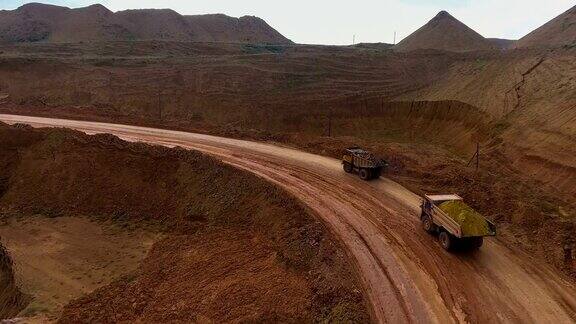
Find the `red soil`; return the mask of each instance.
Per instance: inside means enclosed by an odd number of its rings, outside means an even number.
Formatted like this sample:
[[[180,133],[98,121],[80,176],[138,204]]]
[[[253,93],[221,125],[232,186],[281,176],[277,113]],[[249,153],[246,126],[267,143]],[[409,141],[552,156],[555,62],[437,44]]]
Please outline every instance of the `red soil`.
[[[15,316],[26,306],[29,301],[29,297],[23,294],[18,287],[15,279],[13,262],[8,252],[4,246],[0,243],[0,319],[10,318]]]
[[[117,319],[162,321],[172,319],[187,321],[209,319],[220,322],[234,318],[250,320],[350,320],[363,322],[368,320],[368,313],[354,273],[342,249],[320,222],[314,219],[304,207],[288,194],[259,178],[224,165],[198,153],[177,149],[173,150],[123,142],[113,136],[103,135],[92,137],[66,130],[33,130],[0,125],[0,163],[6,167],[1,169],[0,178],[4,179],[4,189],[0,197],[0,209],[6,216],[40,214],[52,217],[87,215],[98,221],[113,221],[126,227],[141,227],[165,233],[166,239],[156,244],[138,271],[66,307],[61,321],[75,321],[81,318],[99,322]],[[201,293],[202,289],[216,294],[211,296]]]
[[[358,143],[396,157],[398,180],[417,191],[454,191],[463,193],[472,204],[487,216],[497,220],[505,235],[511,236],[527,249],[557,267],[573,273],[574,268],[564,261],[563,246],[573,246],[576,184],[575,138],[576,134],[574,84],[575,69],[573,49],[557,49],[553,51],[528,50],[458,53],[419,50],[405,53],[370,47],[347,48],[308,46],[282,46],[260,47],[238,45],[165,42],[120,42],[64,45],[45,44],[5,46],[0,49],[0,110],[9,112],[92,119],[197,130],[230,136],[280,141],[325,154],[334,154],[343,146]],[[465,167],[479,141],[482,155],[480,176]],[[331,115],[334,140],[323,138]]]

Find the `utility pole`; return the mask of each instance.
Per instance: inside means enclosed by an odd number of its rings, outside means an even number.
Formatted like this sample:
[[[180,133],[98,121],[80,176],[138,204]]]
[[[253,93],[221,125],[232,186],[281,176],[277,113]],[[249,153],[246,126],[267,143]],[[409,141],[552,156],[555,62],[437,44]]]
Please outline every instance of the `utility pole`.
[[[158,103],[157,101],[159,115],[159,119],[161,122],[162,118],[162,103],[161,99],[162,95],[162,90],[159,85],[158,90]]]
[[[396,39],[397,33],[398,32],[394,31],[394,43],[392,44],[396,45]]]
[[[476,172],[478,172],[479,168],[479,161],[480,151],[480,147],[479,143],[477,143],[476,150],[475,154],[472,157],[468,163],[467,166],[471,166],[470,165],[475,158],[476,158]]]
[[[108,74],[108,84],[109,94],[109,98],[108,100],[110,105],[112,105],[115,97],[115,92],[113,86],[113,73],[110,71]]]
[[[353,45],[355,45],[355,41],[356,35],[353,35]]]
[[[331,137],[332,129],[332,108],[330,108],[328,118],[328,127],[327,131],[328,137]]]
[[[479,170],[479,162],[480,150],[479,143],[477,143],[476,158],[476,172],[480,171]]]

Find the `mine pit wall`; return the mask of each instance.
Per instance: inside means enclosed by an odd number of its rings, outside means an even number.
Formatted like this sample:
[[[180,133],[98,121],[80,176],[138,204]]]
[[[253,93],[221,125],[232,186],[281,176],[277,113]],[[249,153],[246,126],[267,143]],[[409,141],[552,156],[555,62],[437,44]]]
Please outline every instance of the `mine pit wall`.
[[[286,134],[290,133],[311,136],[351,137],[377,142],[428,143],[447,148],[459,155],[466,156],[474,153],[477,143],[490,144],[493,122],[490,117],[472,106],[458,101],[418,101],[402,102],[388,101],[386,97],[375,95],[356,95],[320,100],[313,100],[302,103],[295,102],[283,103],[256,103],[251,106],[242,105],[231,107],[231,102],[224,102],[218,107],[207,106],[203,112],[180,111],[166,111],[161,119],[148,115],[142,111],[120,114],[93,106],[79,107],[62,107],[6,106],[1,112],[15,113],[116,122],[205,130],[209,132],[220,129],[251,130],[273,134]]]
[[[532,145],[523,140],[519,140],[516,144],[508,146],[506,153],[507,158],[511,166],[521,174],[526,177],[538,180],[548,191],[556,195],[570,204],[576,205],[576,165],[571,161],[567,161],[561,157],[576,156],[576,152],[574,152],[573,145],[576,145],[576,141],[559,145],[563,136],[559,136],[558,141],[550,141],[550,135],[546,134],[546,139],[540,141],[540,144]],[[529,137],[534,136],[537,132],[533,132]],[[555,150],[557,154],[550,153]],[[574,209],[571,213],[576,213]]]
[[[507,164],[526,177],[539,181],[551,192],[576,205],[576,132],[576,85],[574,78],[576,67],[575,55],[576,49],[572,47],[552,49],[525,49],[509,51],[502,55],[473,58],[449,66],[446,73],[438,80],[422,88],[399,96],[397,100],[439,100],[452,99],[467,103],[493,118],[498,138],[503,144],[501,152],[505,158]]]
[[[269,253],[272,259],[266,258],[264,269],[271,267],[288,277],[274,278],[281,286],[283,278],[289,278],[298,284],[300,295],[293,300],[299,311],[262,307],[278,312],[262,313],[260,320],[297,319],[301,321],[346,320],[365,322],[369,320],[369,313],[361,292],[360,282],[338,241],[334,239],[321,222],[316,219],[297,201],[278,188],[255,176],[225,165],[197,152],[126,143],[110,135],[87,136],[78,132],[59,129],[34,130],[26,127],[12,127],[0,123],[0,165],[11,166],[0,170],[8,185],[0,199],[0,210],[10,214],[29,215],[39,214],[50,217],[87,215],[98,221],[112,221],[123,226],[141,226],[165,233],[169,238],[156,244],[138,272],[69,305],[62,316],[65,323],[90,318],[95,321],[114,321],[116,305],[126,311],[118,316],[127,321],[142,319],[165,321],[170,319],[170,312],[163,313],[153,312],[150,306],[162,301],[153,299],[160,277],[154,274],[155,265],[186,259],[187,250],[180,251],[174,247],[183,246],[195,249],[193,242],[217,241],[219,233],[227,233],[226,237],[247,237],[245,241],[232,242],[246,249],[251,245],[260,247],[260,253]],[[132,303],[122,304],[135,298],[139,305],[135,310]],[[216,309],[215,319],[221,314],[230,314]],[[171,282],[176,290],[183,284]],[[121,288],[128,283],[133,289]],[[236,259],[231,255],[225,262]],[[210,258],[218,260],[218,253]],[[154,317],[140,317],[144,313]],[[193,282],[193,277],[185,280]]]
[[[0,244],[0,320],[9,319],[15,316],[26,307],[30,300],[29,297],[22,293],[17,285],[14,273],[12,260],[8,252],[2,244]]]
[[[15,316],[28,305],[30,298],[21,292],[16,282],[13,263],[9,253],[4,246],[0,242],[0,320],[9,319]],[[11,173],[16,167],[18,163],[18,153],[15,146],[25,147],[30,144],[29,138],[18,138],[12,130],[17,130],[13,127],[10,131],[0,122],[0,201],[9,189],[9,181]],[[0,207],[0,219],[5,217]]]
[[[558,112],[547,111],[539,105],[532,107],[513,117],[515,121],[503,132],[502,137],[507,146],[504,152],[514,168],[526,176],[538,180],[549,190],[568,202],[576,205],[576,150],[576,99],[566,103],[554,105]]]
[[[36,44],[0,47],[0,93],[8,94],[12,102],[26,105],[94,107],[123,114],[137,113],[156,118],[163,112],[168,114],[178,112],[203,117],[206,110],[224,105],[232,109],[227,112],[234,114],[237,107],[248,107],[268,101],[280,102],[326,98],[367,91],[379,91],[388,98],[421,87],[438,78],[454,59],[453,55],[436,53],[400,54],[389,51],[378,51],[340,47],[314,46],[291,46],[280,49],[280,53],[253,53],[241,44],[217,44],[158,42],[119,42],[115,43],[56,44]]]
[[[334,135],[360,134],[367,137],[386,136],[405,141],[426,139],[453,146],[465,156],[474,150],[473,132],[486,133],[473,123],[463,123],[485,115],[495,120],[491,125],[508,127],[502,138],[507,146],[507,158],[514,162],[515,169],[541,181],[551,188],[559,187],[558,193],[570,200],[574,195],[575,182],[574,163],[566,160],[566,151],[574,146],[574,70],[574,48],[558,49],[554,51],[524,50],[478,54],[422,53],[401,54],[388,52],[367,52],[293,47],[279,55],[249,55],[238,45],[191,44],[181,45],[140,42],[139,43],[55,45],[51,44],[2,48],[5,53],[0,59],[0,87],[1,109],[14,105],[12,112],[37,113],[70,117],[81,116],[94,119],[129,122],[146,120],[151,124],[185,124],[253,128],[274,132],[280,130],[326,135],[326,112],[314,107],[328,108],[327,102],[359,112],[367,99],[370,111],[383,101],[397,100],[411,102],[465,102],[479,110],[469,109],[470,115],[459,114],[455,126],[446,123],[442,134],[426,128],[444,125],[437,122],[411,125],[386,133],[383,129],[390,130],[400,116],[353,120],[347,117],[334,120]],[[546,143],[551,149],[539,149],[540,143]],[[351,56],[355,58],[353,68],[349,68]],[[415,132],[420,126],[424,126],[424,132]],[[559,142],[565,149],[553,147]]]
[[[452,149],[457,153],[466,155],[474,151],[478,142],[486,142],[490,137],[490,118],[470,105],[455,101],[423,101],[401,102],[388,101],[382,96],[352,96],[323,101],[315,101],[300,105],[292,105],[269,107],[261,117],[257,113],[255,118],[245,120],[245,127],[250,128],[260,127],[269,132],[300,133],[318,136],[327,136],[329,131],[332,137],[352,137],[372,141],[410,143],[412,142],[433,144]]]

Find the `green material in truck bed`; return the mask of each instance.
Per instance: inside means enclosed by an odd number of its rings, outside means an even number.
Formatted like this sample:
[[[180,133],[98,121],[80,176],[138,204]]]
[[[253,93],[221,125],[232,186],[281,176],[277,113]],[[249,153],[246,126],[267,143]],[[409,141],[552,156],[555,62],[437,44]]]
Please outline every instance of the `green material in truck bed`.
[[[495,235],[495,233],[492,229],[488,221],[481,215],[461,200],[456,200],[452,201],[446,201],[438,206],[441,210],[458,223],[461,227],[463,237],[488,236]]]

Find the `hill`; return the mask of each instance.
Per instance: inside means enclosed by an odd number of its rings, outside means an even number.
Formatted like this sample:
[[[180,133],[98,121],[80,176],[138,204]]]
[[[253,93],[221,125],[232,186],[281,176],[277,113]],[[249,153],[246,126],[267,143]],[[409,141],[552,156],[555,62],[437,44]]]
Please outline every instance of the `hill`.
[[[267,24],[263,19],[253,16],[247,16],[235,18],[221,14],[212,14],[210,15],[199,15],[185,16],[186,22],[191,26],[193,26],[198,33],[205,32],[203,41],[232,42],[238,42],[255,43],[259,42],[281,44],[287,44],[291,42],[278,32]]]
[[[489,41],[479,34],[455,18],[446,11],[442,11],[429,22],[396,45],[394,48],[399,51],[409,51],[421,49],[432,49],[459,52],[494,49],[494,45]]]
[[[0,11],[0,41],[9,43],[20,42],[36,42],[71,43],[85,41],[159,40],[203,42],[229,42],[252,43],[288,44],[292,43],[260,18],[247,16],[239,18],[235,18],[222,15],[208,15],[184,16],[172,10],[164,9],[127,10],[114,13],[103,6],[98,4],[83,8],[73,9],[58,6],[35,3],[31,3],[11,11]]]
[[[575,6],[549,22],[524,37],[518,41],[515,47],[518,48],[536,48],[568,46],[576,44],[576,6]]]

